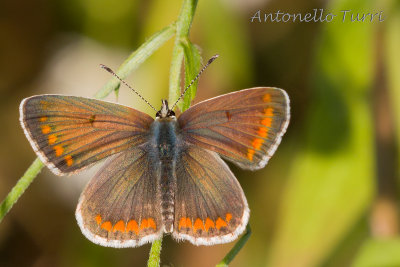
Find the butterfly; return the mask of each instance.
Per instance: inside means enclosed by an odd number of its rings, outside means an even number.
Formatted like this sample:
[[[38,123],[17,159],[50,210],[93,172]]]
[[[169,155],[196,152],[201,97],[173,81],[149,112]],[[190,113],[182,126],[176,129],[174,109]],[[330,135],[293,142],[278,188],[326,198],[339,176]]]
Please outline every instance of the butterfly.
[[[226,94],[196,104],[177,117],[166,100],[162,100],[162,106],[154,118],[147,114],[123,105],[82,97],[58,95],[39,95],[26,98],[20,103],[20,122],[27,138],[39,158],[57,175],[66,175],[76,173],[107,157],[106,163],[88,183],[81,195],[76,211],[76,219],[83,234],[91,241],[99,245],[118,248],[139,246],[156,240],[165,233],[177,240],[186,240],[196,245],[212,245],[233,241],[244,231],[249,219],[249,208],[243,191],[236,178],[222,158],[232,162],[243,169],[256,170],[264,167],[277,148],[288,125],[290,116],[289,98],[285,91],[277,88],[257,87]]]

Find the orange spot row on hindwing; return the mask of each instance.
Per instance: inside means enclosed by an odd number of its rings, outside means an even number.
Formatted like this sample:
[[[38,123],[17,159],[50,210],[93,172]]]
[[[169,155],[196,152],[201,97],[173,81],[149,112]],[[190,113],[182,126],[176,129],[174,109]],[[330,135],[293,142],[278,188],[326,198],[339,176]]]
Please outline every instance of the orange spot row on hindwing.
[[[198,218],[195,220],[193,224],[192,223],[191,219],[187,217],[184,217],[180,218],[178,227],[179,231],[182,228],[190,228],[195,233],[199,230],[205,231],[208,232],[210,228],[215,228],[219,230],[219,229],[223,227],[227,227],[229,222],[232,218],[232,214],[227,212],[225,220],[220,217],[218,217],[215,221],[213,220],[208,217],[206,218],[205,223],[202,219]]]
[[[256,150],[260,150],[268,135],[269,127],[273,126],[272,125],[273,116],[273,108],[271,107],[267,107],[269,108],[264,109],[264,116],[268,116],[267,117],[262,119],[260,123],[264,126],[262,126],[258,128],[257,135],[261,138],[254,138],[251,143],[252,147],[253,148],[248,148],[247,154],[247,158],[251,161],[252,161]],[[270,96],[271,95],[267,94],[263,97],[264,102],[269,102],[270,100]]]
[[[135,232],[137,236],[138,235],[140,231],[141,231],[148,228],[152,228],[157,231],[156,222],[151,218],[143,219],[139,225],[136,220],[130,220],[126,223],[122,220],[117,221],[113,227],[112,223],[110,221],[106,221],[102,223],[102,218],[99,214],[95,216],[95,220],[97,224],[98,225],[103,229],[109,232],[114,232],[114,233],[118,231],[122,233],[127,232]]]

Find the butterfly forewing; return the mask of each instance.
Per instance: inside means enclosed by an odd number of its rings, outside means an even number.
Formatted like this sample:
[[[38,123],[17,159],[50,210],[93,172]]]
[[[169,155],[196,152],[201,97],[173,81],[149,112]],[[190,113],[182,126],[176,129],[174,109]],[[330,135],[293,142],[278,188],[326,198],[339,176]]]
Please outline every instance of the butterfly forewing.
[[[287,95],[283,90],[276,88],[270,88],[261,87],[243,90],[220,96],[201,102],[195,105],[182,114],[178,119],[185,141],[212,151],[214,151],[243,168],[250,169],[258,169],[264,167],[268,160],[273,154],[280,142],[282,136],[286,130],[289,120],[289,99]]]
[[[190,145],[184,148],[177,160],[176,166],[177,188],[175,203],[175,216],[173,238],[180,240],[187,240],[196,245],[209,245],[230,242],[243,232],[248,221],[249,211],[246,199],[238,182],[228,167],[215,152],[207,151],[201,148]]]
[[[153,165],[149,159],[146,149],[138,148],[133,148],[116,155],[108,161],[105,165],[90,181],[82,194],[76,211],[76,215],[78,223],[86,237],[93,242],[104,246],[117,247],[135,247],[152,241],[160,237],[163,229],[162,225],[159,188],[157,183],[159,172],[158,165]]]
[[[20,106],[20,119],[23,129],[35,151],[51,170],[57,174],[65,174],[75,172],[106,157],[145,142],[152,119],[149,115],[124,106],[103,101],[72,96],[50,95],[41,95],[24,99]]]

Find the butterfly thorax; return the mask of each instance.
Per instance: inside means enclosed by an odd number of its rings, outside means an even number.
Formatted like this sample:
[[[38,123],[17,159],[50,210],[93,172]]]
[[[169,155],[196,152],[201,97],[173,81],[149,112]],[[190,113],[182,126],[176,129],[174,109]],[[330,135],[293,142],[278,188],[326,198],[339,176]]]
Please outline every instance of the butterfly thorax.
[[[171,117],[158,118],[152,123],[151,130],[152,137],[154,141],[152,149],[153,151],[153,160],[159,163],[159,172],[157,176],[159,178],[158,183],[159,188],[158,192],[161,202],[161,209],[163,224],[165,228],[165,232],[172,232],[174,219],[174,209],[176,186],[176,179],[175,170],[176,158],[178,153],[177,148],[177,143],[179,143],[178,124],[175,116],[169,116]]]

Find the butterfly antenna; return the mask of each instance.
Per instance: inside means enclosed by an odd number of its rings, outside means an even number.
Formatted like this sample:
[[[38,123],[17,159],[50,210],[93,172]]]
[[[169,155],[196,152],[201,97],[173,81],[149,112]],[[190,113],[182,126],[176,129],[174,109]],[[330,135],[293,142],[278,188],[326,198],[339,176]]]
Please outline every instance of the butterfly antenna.
[[[102,64],[100,64],[100,67],[104,69],[110,73],[115,77],[121,82],[129,88],[135,93],[144,101],[154,110],[157,112],[157,110],[143,97],[134,89],[125,81],[118,76],[112,69]]]
[[[190,83],[185,89],[177,100],[171,108],[172,111],[173,109],[180,100],[185,94],[186,92],[200,76],[204,71],[215,59],[219,57],[219,55],[217,54],[215,55],[209,59],[205,66],[203,67],[197,75]]]

